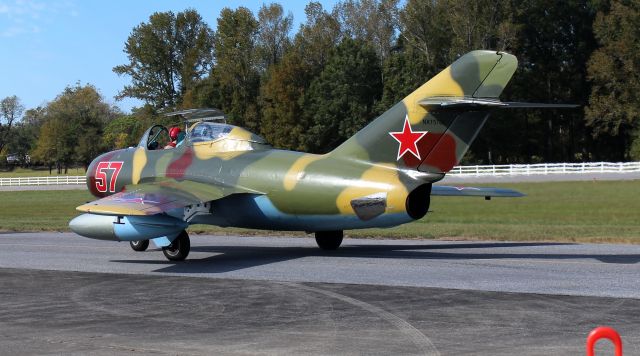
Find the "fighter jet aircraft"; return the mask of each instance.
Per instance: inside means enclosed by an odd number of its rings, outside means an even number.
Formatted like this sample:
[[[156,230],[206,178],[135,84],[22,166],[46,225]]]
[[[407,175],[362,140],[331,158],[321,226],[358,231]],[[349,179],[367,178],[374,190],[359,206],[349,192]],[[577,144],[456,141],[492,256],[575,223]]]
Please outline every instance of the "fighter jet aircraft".
[[[186,136],[175,148],[161,149],[168,140],[168,129],[160,124],[147,129],[137,146],[103,154],[92,162],[87,171],[88,189],[99,199],[77,207],[83,214],[70,221],[70,229],[88,238],[129,242],[135,251],[145,251],[151,239],[171,261],[185,260],[191,247],[186,228],[192,224],[208,224],[226,227],[314,232],[318,247],[328,250],[337,249],[343,240],[343,230],[395,226],[422,218],[428,213],[431,195],[516,197],[523,195],[513,190],[490,188],[460,188],[433,185],[458,163],[476,137],[493,109],[516,107],[563,107],[562,105],[501,102],[497,99],[517,68],[517,59],[508,53],[491,51],[473,51],[463,56],[332,151],[322,155],[274,149],[263,138],[242,128],[226,124],[219,110],[191,110],[175,113],[187,117]]]

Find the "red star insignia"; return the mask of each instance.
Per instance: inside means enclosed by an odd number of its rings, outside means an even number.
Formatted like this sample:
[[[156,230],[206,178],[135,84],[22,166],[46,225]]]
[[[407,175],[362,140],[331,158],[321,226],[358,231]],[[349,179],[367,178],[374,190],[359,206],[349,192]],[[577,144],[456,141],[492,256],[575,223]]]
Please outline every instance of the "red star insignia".
[[[429,132],[427,131],[412,131],[408,116],[408,114],[405,118],[403,130],[402,132],[388,132],[392,137],[400,143],[398,151],[397,160],[399,160],[404,154],[408,152],[414,155],[419,160],[421,160],[420,153],[417,147],[417,142],[424,136]]]

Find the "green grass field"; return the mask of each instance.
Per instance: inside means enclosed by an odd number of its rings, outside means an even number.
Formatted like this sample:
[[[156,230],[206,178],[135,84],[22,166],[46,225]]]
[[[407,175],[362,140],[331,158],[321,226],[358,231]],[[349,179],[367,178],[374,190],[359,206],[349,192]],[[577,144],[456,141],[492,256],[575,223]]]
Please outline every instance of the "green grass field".
[[[520,190],[529,196],[522,198],[505,198],[486,201],[482,198],[468,198],[439,197],[433,198],[429,214],[421,220],[390,229],[371,229],[347,232],[349,236],[370,237],[518,240],[640,243],[640,181],[600,181],[596,182],[567,182],[512,184],[503,184],[499,186]],[[77,205],[93,199],[87,191],[46,191],[0,192],[0,231],[37,231],[44,230],[67,231],[67,222],[78,214],[74,209]],[[211,226],[195,225],[189,230],[198,233],[241,233],[250,234],[263,233],[250,230],[226,229]]]
[[[66,174],[64,173],[58,174],[55,168],[52,170],[52,174],[49,174],[49,169],[38,169],[16,168],[9,170],[8,169],[0,170],[0,178],[21,177],[30,177],[53,176],[65,175],[74,176],[81,176],[85,175],[85,170],[81,167],[79,168],[69,168]]]

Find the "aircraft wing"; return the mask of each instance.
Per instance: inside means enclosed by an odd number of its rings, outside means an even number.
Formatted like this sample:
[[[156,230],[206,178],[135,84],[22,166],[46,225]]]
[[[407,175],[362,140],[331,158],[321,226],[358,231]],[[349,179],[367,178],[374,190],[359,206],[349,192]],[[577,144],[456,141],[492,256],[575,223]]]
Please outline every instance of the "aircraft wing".
[[[166,180],[127,186],[123,191],[110,196],[87,203],[76,208],[78,211],[95,214],[104,215],[145,216],[157,214],[178,208],[219,199],[232,194],[243,193],[263,194],[259,192],[240,187],[185,181]]]
[[[431,193],[432,196],[482,196],[489,200],[492,197],[521,197],[526,195],[514,190],[502,188],[482,187],[449,186],[439,185],[433,185]]]

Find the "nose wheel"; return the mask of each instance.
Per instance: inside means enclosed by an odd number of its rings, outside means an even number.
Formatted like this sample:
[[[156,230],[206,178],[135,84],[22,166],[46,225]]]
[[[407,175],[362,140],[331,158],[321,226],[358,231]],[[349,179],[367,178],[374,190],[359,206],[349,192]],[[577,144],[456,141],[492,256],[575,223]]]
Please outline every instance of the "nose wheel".
[[[177,238],[168,246],[162,248],[164,254],[167,259],[171,261],[181,261],[185,260],[189,253],[190,249],[190,241],[188,233],[184,229]]]
[[[141,252],[146,251],[149,245],[149,240],[141,240],[139,241],[130,241],[130,246],[134,251]]]
[[[340,246],[343,239],[343,233],[342,229],[337,231],[321,231],[315,232],[315,237],[317,244],[320,249],[327,250],[336,250]]]

